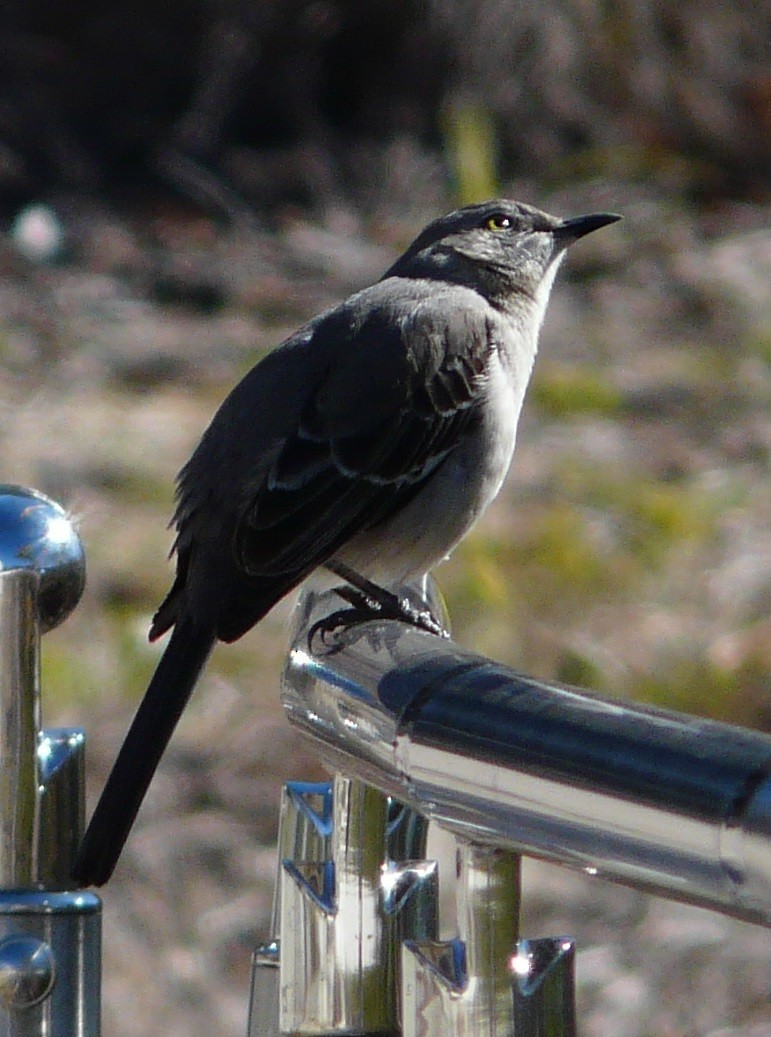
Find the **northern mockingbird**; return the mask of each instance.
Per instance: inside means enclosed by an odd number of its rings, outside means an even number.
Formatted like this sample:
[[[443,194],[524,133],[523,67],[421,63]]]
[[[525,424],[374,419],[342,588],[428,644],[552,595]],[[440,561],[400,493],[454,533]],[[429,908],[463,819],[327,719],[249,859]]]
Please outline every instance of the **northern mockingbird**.
[[[563,220],[518,202],[497,200],[460,209],[429,224],[380,280],[310,322],[255,366],[225,400],[179,477],[175,515],[177,571],[173,586],[152,620],[151,641],[172,629],[171,637],[133,722],[82,843],[74,877],[82,884],[102,884],[110,877],[158,763],[215,641],[236,641],[316,568],[325,567],[356,587],[340,593],[360,608],[437,629],[432,617],[408,606],[386,590],[425,574],[451,551],[498,493],[512,458],[517,424],[551,287],[564,250],[578,239],[620,218],[604,212]]]

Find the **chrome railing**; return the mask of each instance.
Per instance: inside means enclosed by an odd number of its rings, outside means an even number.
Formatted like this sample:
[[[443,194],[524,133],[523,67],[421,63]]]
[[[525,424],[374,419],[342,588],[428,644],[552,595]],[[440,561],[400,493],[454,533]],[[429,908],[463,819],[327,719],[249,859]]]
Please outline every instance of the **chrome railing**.
[[[520,855],[526,854],[771,927],[771,738],[737,727],[603,698],[582,690],[539,682],[435,637],[395,622],[373,622],[326,636],[318,622],[340,605],[333,596],[307,594],[301,603],[284,677],[283,696],[287,716],[312,742],[336,776],[330,788],[289,786],[284,800],[277,902],[272,940],[255,955],[250,1037],[281,1032],[310,1034],[399,1032],[406,1035],[573,1035],[573,943],[565,938],[523,940],[518,932]],[[455,835],[458,848],[456,891],[458,936],[444,943],[437,938],[435,866],[424,860],[426,822],[435,822]]]
[[[0,485],[0,1037],[97,1037],[100,1031],[101,935],[101,902],[93,893],[68,889],[71,866],[83,826],[84,800],[84,739],[80,729],[40,729],[39,636],[60,623],[78,603],[85,581],[85,561],[79,538],[64,510],[42,495],[19,487]]]

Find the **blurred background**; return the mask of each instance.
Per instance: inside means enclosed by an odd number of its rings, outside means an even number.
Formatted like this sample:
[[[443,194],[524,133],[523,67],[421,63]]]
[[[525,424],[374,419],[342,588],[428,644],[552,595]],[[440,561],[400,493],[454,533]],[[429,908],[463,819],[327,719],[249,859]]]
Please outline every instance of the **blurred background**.
[[[502,194],[566,216],[606,208],[626,219],[577,246],[562,269],[547,317],[512,472],[492,511],[437,575],[460,643],[538,675],[771,731],[771,411],[771,4],[766,0],[544,0],[538,5],[510,0],[282,0],[132,0],[3,0],[0,71],[0,479],[36,486],[73,510],[88,554],[89,584],[79,611],[44,641],[45,722],[87,726],[92,804],[158,656],[145,638],[150,616],[169,585],[173,481],[224,394],[257,359],[309,317],[378,277],[428,220],[460,204]],[[282,719],[278,686],[292,602],[285,602],[240,643],[217,650],[158,777],[105,903],[105,1032],[114,1035],[244,1035],[250,950],[266,935],[275,866],[273,847],[280,782],[321,773]],[[531,865],[525,934],[579,936],[579,1004],[585,1037],[770,1036],[770,939],[762,930]]]

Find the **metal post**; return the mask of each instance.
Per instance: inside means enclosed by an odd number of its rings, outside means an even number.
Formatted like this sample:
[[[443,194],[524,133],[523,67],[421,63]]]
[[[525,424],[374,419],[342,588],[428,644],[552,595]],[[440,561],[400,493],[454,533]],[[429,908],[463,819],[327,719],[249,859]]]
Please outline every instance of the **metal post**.
[[[521,940],[511,964],[514,998],[514,1033],[519,1037],[576,1037],[575,986],[575,943],[567,938],[544,938],[532,940]]]
[[[402,1036],[575,1037],[574,944],[569,938],[517,940],[520,853],[527,853],[639,888],[771,927],[771,740],[763,734],[690,716],[611,700],[577,688],[542,683],[438,638],[393,621],[373,621],[340,630],[334,638],[318,636],[319,620],[339,605],[332,592],[301,598],[283,684],[284,707],[290,720],[310,739],[327,765],[396,799],[455,834],[458,844],[457,890],[459,937],[446,942],[405,936],[402,949]]]
[[[101,901],[88,891],[68,891],[70,870],[83,825],[83,737],[80,730],[40,730],[39,653],[40,634],[59,624],[76,605],[84,588],[85,568],[82,546],[69,518],[59,506],[35,491],[0,485],[0,1037],[98,1037],[100,1031],[101,931]]]
[[[284,861],[323,861],[330,858],[330,841],[332,825],[332,783],[289,782],[284,788],[281,802],[278,839],[278,866],[269,939],[255,950],[252,961],[252,975],[247,1033],[249,1037],[279,1037],[279,988],[281,889],[280,876]]]
[[[402,999],[403,1037],[417,1037],[422,1034],[468,1037],[479,1034],[491,1037],[510,1037],[514,1032],[511,962],[515,956],[520,906],[520,857],[514,853],[460,839],[457,843],[456,894],[459,937],[447,942],[405,941],[402,947],[403,980]],[[529,1030],[517,1031],[517,1037],[531,1037]]]
[[[35,605],[39,581],[38,575],[32,570],[0,571],[0,888],[31,887],[35,877],[35,848],[37,796],[36,750],[39,727],[38,658],[39,638]]]
[[[399,947],[404,939],[428,940],[437,938],[437,864],[422,859],[426,841],[425,820],[362,783],[338,776],[329,784],[290,783],[283,792],[279,838],[279,881],[271,939],[254,953],[248,1037],[275,1037],[279,1032],[314,1035],[395,1033],[398,1027]]]

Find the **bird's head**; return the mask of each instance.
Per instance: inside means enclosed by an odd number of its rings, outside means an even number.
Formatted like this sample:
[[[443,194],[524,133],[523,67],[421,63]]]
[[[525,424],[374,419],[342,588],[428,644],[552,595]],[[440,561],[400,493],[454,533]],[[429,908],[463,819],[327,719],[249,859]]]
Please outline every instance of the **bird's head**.
[[[556,269],[566,249],[580,238],[622,218],[616,214],[598,213],[567,219],[555,217],[526,204],[509,200],[494,200],[464,207],[436,220],[427,226],[385,275],[429,278],[459,283],[476,289],[494,304],[505,304],[518,298],[539,301],[542,296],[548,296]]]

